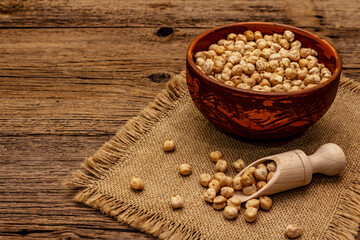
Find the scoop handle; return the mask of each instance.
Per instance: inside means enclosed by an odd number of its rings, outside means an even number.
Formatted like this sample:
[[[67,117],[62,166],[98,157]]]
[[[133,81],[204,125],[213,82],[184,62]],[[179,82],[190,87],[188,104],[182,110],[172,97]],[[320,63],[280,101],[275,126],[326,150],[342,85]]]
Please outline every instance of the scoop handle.
[[[336,144],[332,143],[328,143],[323,145],[312,155],[308,156],[312,169],[312,173],[319,173],[324,174],[330,176],[338,175],[345,167],[346,163],[346,158],[345,154],[341,148],[341,147]]]

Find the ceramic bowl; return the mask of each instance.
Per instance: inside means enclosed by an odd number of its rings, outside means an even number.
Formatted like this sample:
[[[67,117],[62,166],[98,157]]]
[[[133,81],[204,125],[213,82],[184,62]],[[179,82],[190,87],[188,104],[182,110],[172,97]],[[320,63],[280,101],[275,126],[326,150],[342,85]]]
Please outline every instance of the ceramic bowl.
[[[186,75],[189,92],[196,106],[205,117],[215,126],[225,132],[246,138],[261,139],[276,139],[289,137],[302,133],[320,119],[326,112],[334,101],[338,88],[342,66],[341,58],[335,48],[325,40],[307,31],[294,27],[281,24],[261,22],[243,22],[214,28],[199,35],[189,44],[186,55]],[[263,35],[276,33],[281,34],[286,30],[290,30],[295,34],[295,38],[301,42],[304,47],[315,49],[318,53],[318,58],[332,73],[332,77],[325,82],[315,87],[293,92],[262,92],[242,89],[226,85],[210,78],[196,67],[194,56],[195,52],[207,50],[210,45],[232,33],[243,33],[247,30],[261,31]]]

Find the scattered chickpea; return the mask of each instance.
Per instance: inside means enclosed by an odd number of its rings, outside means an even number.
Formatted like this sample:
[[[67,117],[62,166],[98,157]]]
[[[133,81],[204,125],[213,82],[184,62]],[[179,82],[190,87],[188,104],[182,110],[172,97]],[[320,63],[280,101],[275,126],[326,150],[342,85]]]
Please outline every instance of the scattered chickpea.
[[[233,189],[236,190],[242,190],[243,187],[241,183],[241,177],[237,176],[239,177],[235,177],[233,180]]]
[[[253,207],[259,209],[260,203],[261,202],[257,199],[250,199],[252,200],[248,200],[245,205],[245,208]]]
[[[220,181],[223,177],[227,177],[226,176],[223,172],[218,172],[214,175],[214,179],[218,180],[220,183]]]
[[[178,195],[176,195],[176,194],[172,196],[171,199],[170,203],[171,203],[172,208],[176,209],[181,208],[183,208],[185,203],[183,198]]]
[[[179,167],[179,171],[181,174],[181,175],[185,176],[190,174],[192,169],[191,170],[191,166],[188,164],[181,164]]]
[[[200,184],[205,187],[208,187],[210,182],[212,181],[212,178],[210,174],[204,174],[206,173],[202,174],[201,174],[199,178],[200,178]]]
[[[212,203],[215,198],[217,193],[214,188],[208,188],[204,194],[203,197],[206,202],[208,202]]]
[[[221,190],[221,195],[225,197],[226,198],[230,198],[232,197],[234,193],[234,189],[230,187],[222,187]]]
[[[227,203],[227,199],[221,195],[216,197],[215,197],[213,201],[213,205],[214,209],[219,210],[223,209],[226,205]]]
[[[254,194],[257,190],[257,186],[256,188],[255,184],[252,184],[248,186],[244,186],[242,190],[244,194],[248,196]]]
[[[219,182],[220,182],[219,185],[220,183],[220,187],[226,187],[224,186],[231,187],[233,184],[233,180],[232,178],[228,176],[225,176],[221,178]]]
[[[136,190],[140,190],[144,189],[144,181],[142,179],[135,177],[133,177],[130,182],[130,185],[132,189]]]
[[[234,197],[232,197],[228,199],[227,202],[227,206],[231,206],[235,207],[239,212],[241,208],[241,202],[240,198]]]
[[[221,188],[220,185],[219,181],[215,179],[214,179],[209,183],[208,187],[209,185],[209,188],[213,188],[216,192],[216,193],[220,191]]]
[[[267,196],[260,196],[259,200],[260,202],[260,206],[263,210],[267,210],[266,211],[270,209],[272,205],[272,201],[271,198],[270,198]]]
[[[255,181],[254,177],[253,176],[250,172],[244,172],[241,177],[241,180],[240,181],[243,186],[248,186],[254,183]]]
[[[227,161],[226,161],[222,159],[218,160],[215,167],[216,171],[221,172],[225,172],[227,169]]]
[[[214,162],[216,162],[223,157],[222,153],[219,151],[213,151],[215,152],[211,152],[210,155],[210,159]]]
[[[223,212],[224,217],[227,219],[233,219],[238,217],[238,211],[236,207],[232,206],[226,206]]]
[[[171,139],[169,139],[165,141],[163,148],[164,151],[167,152],[174,151],[175,149],[175,142]]]
[[[244,161],[245,160],[239,159],[233,163],[233,165],[236,171],[239,172],[243,169],[246,165]]]
[[[257,217],[258,209],[253,207],[250,207],[246,209],[244,216],[245,221],[248,222],[253,222],[255,221]]]
[[[296,238],[303,234],[303,230],[299,227],[295,225],[291,224],[293,225],[288,225],[286,228],[285,233],[287,237],[292,238]]]

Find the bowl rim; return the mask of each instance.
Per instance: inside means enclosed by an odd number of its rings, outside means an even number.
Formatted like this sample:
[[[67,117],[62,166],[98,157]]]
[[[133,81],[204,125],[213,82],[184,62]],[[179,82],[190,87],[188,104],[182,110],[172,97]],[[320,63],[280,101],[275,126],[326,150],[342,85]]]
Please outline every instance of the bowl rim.
[[[240,23],[235,23],[224,25],[218,27],[212,28],[203,32],[193,39],[190,43],[187,50],[186,55],[187,62],[189,63],[193,70],[210,82],[231,91],[235,91],[241,93],[262,96],[292,96],[311,92],[325,87],[329,85],[337,79],[339,79],[342,69],[342,61],[340,56],[338,52],[334,46],[324,39],[320,37],[315,34],[303,29],[289,25],[271,22],[238,22]],[[224,84],[212,79],[206,75],[199,69],[197,67],[193,59],[192,53],[197,43],[203,38],[213,32],[215,32],[223,29],[244,26],[246,27],[248,25],[268,25],[268,27],[278,26],[281,27],[286,28],[286,30],[295,30],[296,33],[303,33],[311,36],[318,42],[325,45],[329,48],[335,53],[335,57],[336,63],[335,70],[331,77],[325,82],[314,87],[300,90],[296,91],[284,92],[265,92],[250,90],[243,89],[231,86]]]

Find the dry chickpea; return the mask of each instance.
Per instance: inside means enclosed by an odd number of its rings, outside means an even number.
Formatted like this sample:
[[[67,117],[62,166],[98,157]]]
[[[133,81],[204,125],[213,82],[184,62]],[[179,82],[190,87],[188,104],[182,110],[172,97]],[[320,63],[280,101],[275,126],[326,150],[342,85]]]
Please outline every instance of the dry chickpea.
[[[236,41],[242,41],[243,43],[247,43],[247,39],[246,36],[245,36],[242,34],[238,34],[236,38]]]
[[[274,161],[270,161],[272,162],[267,163],[267,170],[270,172],[275,172],[277,167],[275,162]]]
[[[275,172],[269,172],[266,178],[266,181],[269,182],[272,178],[274,176]]]
[[[202,174],[201,174],[199,178],[200,178],[200,184],[205,187],[208,187],[210,182],[212,181],[212,178],[210,174],[204,174],[206,173]]]
[[[215,197],[213,201],[213,205],[214,209],[219,210],[223,209],[226,205],[227,203],[227,199],[224,197],[220,195],[220,196]]]
[[[277,43],[272,43],[272,44],[270,48],[272,50],[276,52],[278,52],[281,48],[281,46]],[[281,54],[280,55],[281,57]]]
[[[304,59],[300,59],[299,61],[299,65],[301,68],[306,67],[307,67],[308,61],[309,60]]]
[[[210,159],[214,162],[216,162],[223,157],[222,153],[219,151],[213,151],[215,152],[211,152],[210,155]]]
[[[248,186],[244,186],[242,190],[245,195],[249,196],[253,194],[257,191],[257,186],[256,188],[255,184],[252,184]]]
[[[267,174],[267,168],[265,167],[261,168],[259,168],[255,170],[255,175],[254,173],[256,180],[262,181],[266,180]]]
[[[135,190],[140,190],[144,189],[144,181],[142,179],[135,177],[133,177],[130,182],[130,187]]]
[[[271,86],[270,82],[266,79],[262,79],[262,80],[259,85],[263,87],[266,86],[271,87]]]
[[[214,179],[218,180],[220,183],[220,181],[223,177],[227,177],[226,176],[223,172],[218,172],[214,174]]]
[[[232,41],[236,39],[237,35],[238,34],[232,33],[231,33],[227,36],[227,40],[232,40]]]
[[[215,198],[217,193],[214,188],[208,188],[204,194],[203,197],[205,201],[212,203]]]
[[[253,207],[259,209],[260,203],[261,202],[257,199],[250,199],[252,200],[248,200],[245,205],[245,208]]]
[[[267,210],[266,211],[270,209],[272,205],[272,201],[271,198],[270,198],[267,196],[260,196],[259,200],[260,202],[260,206],[263,210]]]
[[[295,70],[297,71],[297,79],[299,79],[302,84],[302,82],[301,80],[305,79],[306,76],[308,71],[307,72],[307,68],[301,68],[303,69],[299,69]],[[302,85],[300,84],[301,85],[296,85],[298,86]]]
[[[269,72],[274,72],[277,67],[278,69],[279,65],[279,61],[277,60],[271,60],[265,64],[266,66],[266,70]]]
[[[246,90],[250,90],[251,88],[249,85],[244,83],[241,83],[237,85],[237,88],[245,89]]]
[[[220,188],[220,184],[218,180],[214,179],[211,181],[210,180],[209,186],[208,184],[209,188],[212,188],[217,192],[215,193],[219,192],[221,187]]]
[[[253,174],[252,174],[249,172],[244,172],[241,177],[241,180],[240,181],[242,186],[247,186],[253,184],[255,181]]]
[[[259,181],[256,183],[257,189],[258,190],[259,190],[263,188],[266,184],[268,182],[263,181]]]
[[[233,181],[233,189],[236,190],[242,190],[243,187],[241,183],[241,177],[238,176],[234,178]]]
[[[296,79],[297,75],[297,71],[295,69],[291,68],[286,68],[285,73],[286,78],[290,80]]]
[[[292,238],[296,238],[303,234],[303,230],[299,227],[295,225],[288,225],[286,228],[285,233],[287,237]]]
[[[313,67],[313,68],[309,70],[308,74],[313,75],[319,75],[320,73],[320,69],[317,67]]]
[[[266,168],[266,165],[263,163],[261,163],[257,165],[256,168],[257,169]]]
[[[191,170],[191,166],[188,164],[181,164],[179,167],[179,171],[181,174],[181,175],[185,176],[190,174],[192,169]]]
[[[272,41],[273,40],[273,36],[269,35],[264,35],[264,39],[267,41]]]
[[[238,217],[238,211],[236,207],[232,206],[226,206],[223,212],[224,217],[227,219],[233,219]]]
[[[253,207],[250,207],[246,209],[244,216],[245,221],[248,222],[253,222],[255,221],[257,217],[258,209]]]
[[[196,60],[196,64],[201,67],[202,66],[204,65],[205,61],[203,58],[197,58]]]
[[[233,184],[233,179],[231,177],[227,176],[223,177],[222,177],[219,182],[220,182],[220,187],[226,187],[224,186],[231,187]]]
[[[243,68],[243,72],[244,70],[245,74],[250,75],[254,73],[255,71],[255,66],[253,64],[249,63]]]
[[[209,50],[213,50],[219,55],[223,54],[226,50],[227,49],[223,46],[218,46],[218,47],[214,49],[211,49]]]
[[[212,72],[214,67],[214,63],[211,59],[210,61],[206,61],[203,66],[203,70],[206,75],[210,75]]]
[[[232,197],[234,193],[234,189],[230,187],[222,187],[221,190],[221,195],[225,197],[226,198],[230,198]]]
[[[204,52],[197,52],[194,56],[196,59],[201,58],[204,60],[206,60],[206,56]]]
[[[239,212],[241,208],[241,202],[240,198],[234,197],[232,197],[228,199],[227,202],[227,206],[231,206],[235,207]]]
[[[307,67],[309,70],[312,69],[312,68],[317,66],[318,62],[319,61],[315,58],[316,59],[313,59],[309,61],[308,62]]]
[[[290,46],[288,41],[285,39],[280,39],[279,41],[279,45],[283,48],[287,50],[287,48],[288,50]]]
[[[226,161],[222,159],[221,159],[217,161],[215,168],[217,172],[225,172],[227,169],[227,161]]]
[[[239,172],[243,169],[246,165],[244,161],[245,160],[239,159],[233,163],[233,165],[236,171]]]
[[[178,195],[176,195],[176,194],[172,196],[171,199],[170,203],[171,203],[172,208],[176,209],[181,208],[183,208],[185,203],[183,198]]]
[[[163,150],[166,152],[173,151],[175,150],[175,142],[171,139],[167,139],[169,140],[166,140],[163,146]]]
[[[283,78],[282,76],[275,74],[273,74],[270,78],[270,80],[269,80],[272,86],[275,86],[279,84],[282,84]]]
[[[256,41],[258,49],[261,50],[262,50],[267,47],[267,42],[263,39],[259,39]]]
[[[225,81],[224,84],[234,87],[235,87],[235,84],[231,81]]]
[[[293,34],[291,31],[287,30],[286,29],[283,35],[284,39],[285,39],[289,42],[293,42],[295,38],[294,32]]]
[[[291,62],[289,58],[282,58],[279,64],[280,66],[281,67],[285,69],[290,67],[290,64]]]
[[[261,57],[262,57],[266,59],[268,59],[273,52],[272,50],[268,48],[264,48],[263,50],[262,48]]]
[[[239,64],[238,64],[234,66],[231,70],[232,75],[235,76],[240,76],[242,74],[243,70],[243,66]]]
[[[255,172],[256,168],[252,166],[253,167],[246,168],[244,171],[244,175],[245,173],[246,172],[247,172],[253,175],[255,174]]]
[[[266,67],[266,65],[264,61],[262,60],[257,60],[256,63],[256,70],[259,72],[265,71]]]
[[[282,67],[278,67],[274,70],[273,74],[279,75],[283,77],[284,77],[285,71]]]
[[[250,30],[248,30],[244,32],[244,35],[248,41],[250,41],[254,40],[255,37],[253,32]]]
[[[282,84],[279,84],[277,85],[273,87],[272,86],[272,91],[275,92],[285,92],[286,89],[285,88]]]

